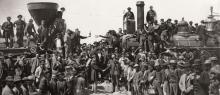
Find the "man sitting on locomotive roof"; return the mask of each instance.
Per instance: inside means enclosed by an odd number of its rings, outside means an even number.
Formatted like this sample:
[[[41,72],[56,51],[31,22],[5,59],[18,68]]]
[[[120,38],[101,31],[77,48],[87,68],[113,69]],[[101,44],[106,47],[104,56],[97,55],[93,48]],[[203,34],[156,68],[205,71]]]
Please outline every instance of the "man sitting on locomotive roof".
[[[191,33],[195,33],[195,27],[193,26],[193,22],[191,20],[189,23],[189,30]]]
[[[146,19],[148,24],[153,24],[153,23],[156,19],[156,17],[157,15],[155,10],[153,10],[153,6],[150,6],[150,9],[147,13]]]

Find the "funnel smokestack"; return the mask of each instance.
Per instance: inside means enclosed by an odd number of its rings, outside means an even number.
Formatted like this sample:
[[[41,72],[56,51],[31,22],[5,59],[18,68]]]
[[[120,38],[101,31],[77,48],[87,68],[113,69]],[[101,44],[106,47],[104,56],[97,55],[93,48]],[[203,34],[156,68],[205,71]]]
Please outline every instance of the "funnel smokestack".
[[[51,25],[54,21],[56,17],[58,6],[58,4],[57,3],[47,2],[31,2],[33,3],[29,3],[27,4],[28,10],[36,23],[39,27],[41,20],[45,20],[47,25]]]
[[[144,28],[144,4],[145,6],[144,1],[137,1],[136,5],[137,7],[137,30],[145,29]]]

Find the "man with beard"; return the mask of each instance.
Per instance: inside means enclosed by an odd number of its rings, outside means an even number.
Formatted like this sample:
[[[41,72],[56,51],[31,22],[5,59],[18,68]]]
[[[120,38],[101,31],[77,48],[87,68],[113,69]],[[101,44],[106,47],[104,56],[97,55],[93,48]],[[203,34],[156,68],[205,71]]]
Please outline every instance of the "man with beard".
[[[16,26],[16,31],[17,33],[16,32],[18,46],[21,47],[23,47],[23,41],[24,33],[25,25],[26,25],[25,21],[22,20],[22,15],[19,15],[17,16],[18,18],[19,19],[14,22],[14,26]]]

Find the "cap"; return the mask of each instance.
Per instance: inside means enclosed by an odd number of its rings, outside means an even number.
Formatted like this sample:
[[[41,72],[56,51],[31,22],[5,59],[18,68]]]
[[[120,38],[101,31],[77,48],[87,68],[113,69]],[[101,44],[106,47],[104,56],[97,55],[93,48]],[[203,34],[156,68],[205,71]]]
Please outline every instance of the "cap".
[[[33,22],[33,19],[30,19],[29,22]]]
[[[132,8],[130,7],[126,8],[129,10]]]
[[[22,15],[18,15],[17,18],[22,18]]]

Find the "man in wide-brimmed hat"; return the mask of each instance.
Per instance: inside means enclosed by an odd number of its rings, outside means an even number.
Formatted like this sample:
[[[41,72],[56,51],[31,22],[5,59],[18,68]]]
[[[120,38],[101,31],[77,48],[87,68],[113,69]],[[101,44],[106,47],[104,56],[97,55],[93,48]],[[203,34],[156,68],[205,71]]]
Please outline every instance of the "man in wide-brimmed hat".
[[[16,26],[16,30],[17,42],[19,47],[23,47],[23,41],[24,33],[25,25],[26,25],[25,21],[22,20],[22,15],[18,15],[17,18],[18,16],[18,20],[15,21],[14,24]]]
[[[5,62],[4,66],[5,64],[4,68],[7,75],[12,75],[13,76],[15,72],[14,73],[14,69],[13,58],[12,60],[13,56],[10,52],[6,57],[5,55]]]
[[[194,95],[208,95],[209,78],[209,75],[207,71],[202,71],[201,67],[202,63],[201,65],[201,60],[199,59],[195,59],[193,65],[193,78],[192,76],[193,80],[193,89],[194,89],[193,91]]]
[[[177,63],[176,60],[170,60],[169,64],[169,68],[167,74],[168,81],[170,86],[169,95],[177,95],[178,93],[178,84],[179,80],[177,79],[179,79],[175,69]]]
[[[6,84],[2,91],[1,95],[14,95],[14,94],[13,90],[12,90],[14,86],[13,81],[14,81],[13,76],[7,76],[6,79]]]
[[[184,72],[180,78],[179,83],[179,87],[181,91],[181,95],[193,95],[193,84],[191,83],[192,79],[191,76],[192,78],[191,64],[190,64],[187,62],[183,64],[179,64],[184,68]]]
[[[43,75],[42,75],[44,70],[46,69],[45,64],[45,59],[43,58],[41,58],[39,64],[41,64],[37,67],[35,72],[36,82],[39,82]]]
[[[15,95],[19,95],[23,94],[22,91],[21,87],[20,89],[21,85],[21,77],[19,76],[14,76],[14,84],[13,93],[14,91]]]
[[[51,73],[53,73],[49,70],[45,70],[44,73],[44,74],[40,80],[39,87],[39,94],[37,95],[50,95],[50,88],[49,90],[50,86],[49,81],[51,78]]]
[[[28,94],[25,95],[39,95],[38,94],[37,90],[35,86],[36,85],[33,85],[35,80],[35,76],[33,75],[32,75],[22,78],[23,84],[21,85],[25,85],[23,86],[28,87]],[[25,92],[24,89],[23,91]],[[24,95],[26,94],[22,94]],[[22,89],[22,86],[21,87]]]

